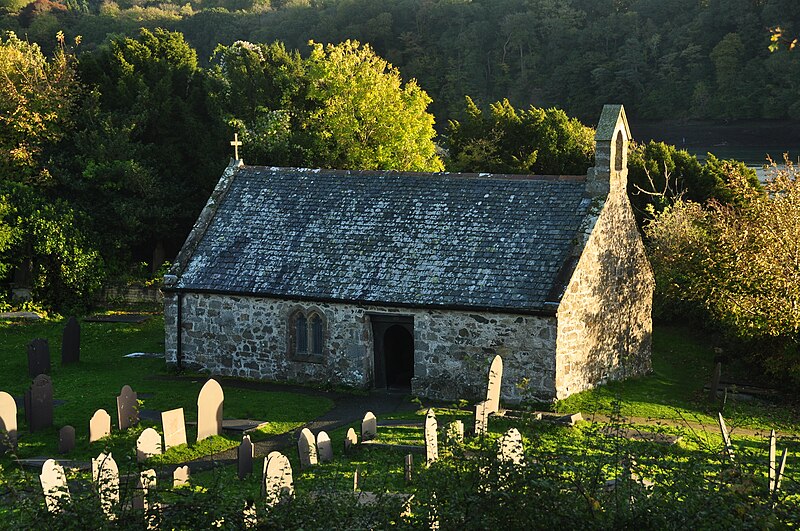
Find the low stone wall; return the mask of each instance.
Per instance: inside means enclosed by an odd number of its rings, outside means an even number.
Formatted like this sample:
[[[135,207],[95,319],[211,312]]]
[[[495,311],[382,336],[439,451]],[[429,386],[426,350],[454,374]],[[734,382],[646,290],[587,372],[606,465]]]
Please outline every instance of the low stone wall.
[[[162,293],[158,287],[153,287],[130,285],[120,285],[118,286],[110,286],[104,289],[102,295],[102,300],[108,303],[137,304],[148,304],[159,305],[163,304],[164,298]]]

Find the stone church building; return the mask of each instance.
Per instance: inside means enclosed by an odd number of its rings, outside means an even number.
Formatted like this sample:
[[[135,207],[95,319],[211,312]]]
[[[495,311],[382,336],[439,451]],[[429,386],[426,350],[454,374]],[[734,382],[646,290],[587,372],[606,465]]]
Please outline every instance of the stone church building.
[[[629,130],[622,105],[606,105],[597,128],[595,166],[581,176],[541,176],[318,170],[247,166],[237,160],[226,169],[165,280],[166,362],[206,370],[213,374],[282,381],[323,383],[366,388],[408,388],[416,395],[440,399],[483,398],[490,361],[498,353],[504,360],[502,396],[506,402],[559,399],[604,382],[647,373],[651,368],[651,312],[653,279],[626,192]]]

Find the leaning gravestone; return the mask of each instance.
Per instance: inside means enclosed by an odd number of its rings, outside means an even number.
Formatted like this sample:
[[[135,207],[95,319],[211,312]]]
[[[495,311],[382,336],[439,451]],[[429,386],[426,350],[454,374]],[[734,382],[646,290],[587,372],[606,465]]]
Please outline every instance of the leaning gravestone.
[[[224,394],[222,389],[218,382],[213,379],[209,379],[204,385],[199,393],[197,403],[198,407],[197,438],[198,442],[208,437],[221,434],[223,414],[223,408]]]
[[[40,476],[40,481],[43,491],[48,512],[53,513],[57,513],[61,511],[62,504],[70,502],[70,496],[64,468],[53,459],[49,459],[44,462]]]
[[[137,462],[141,463],[153,456],[162,454],[162,445],[161,436],[154,428],[145,428],[137,439],[136,444]]]
[[[13,397],[9,394],[5,392],[0,392],[0,456],[7,451],[16,449],[17,431],[17,407]]]
[[[344,442],[344,451],[346,454],[349,453],[353,446],[358,445],[357,435],[352,427],[348,429]]]
[[[89,443],[92,443],[102,438],[110,435],[111,431],[111,416],[103,409],[98,409],[91,419],[89,425]]]
[[[301,469],[305,469],[318,464],[317,451],[315,439],[312,433],[308,428],[304,428],[301,432],[298,439],[298,452]]]
[[[429,465],[438,459],[438,440],[437,436],[438,424],[433,409],[429,409],[427,412],[425,421],[424,434],[426,453],[426,462]]]
[[[500,395],[503,371],[503,363],[502,358],[498,355],[496,355],[491,364],[488,379],[486,405],[488,413],[495,413],[499,411],[500,405]]]
[[[332,445],[329,435],[324,431],[320,431],[317,435],[316,443],[319,460],[321,462],[329,462],[333,460],[333,452]]]
[[[66,454],[70,452],[74,449],[75,445],[75,430],[73,426],[67,425],[59,429],[59,441],[58,450],[60,454]]]
[[[49,374],[51,369],[49,345],[48,340],[38,338],[33,340],[29,343],[27,351],[28,359],[28,371],[29,377],[34,378],[40,374]]]
[[[523,462],[524,449],[520,432],[515,428],[511,428],[501,437],[499,446],[498,457],[500,461],[520,466]]]
[[[138,412],[138,397],[136,392],[134,392],[130,386],[126,385],[122,387],[120,394],[117,398],[118,425],[120,430],[124,430],[138,423],[139,419]]]
[[[187,464],[183,466],[177,468],[173,472],[173,489],[180,486],[187,485],[190,477],[190,470]]]
[[[162,412],[162,425],[164,436],[164,451],[168,450],[173,447],[187,444],[187,440],[186,433],[183,408],[179,408],[170,411]]]
[[[377,420],[375,416],[372,412],[367,412],[364,417],[362,421],[361,432],[361,437],[362,441],[370,440],[375,438],[377,434]]]
[[[43,373],[35,377],[32,385],[25,393],[25,400],[26,418],[30,432],[34,432],[53,426],[53,390],[51,378]]]
[[[264,479],[266,502],[267,506],[271,507],[286,499],[292,498],[294,494],[292,470],[289,460],[285,455],[278,453],[268,459]]]
[[[119,473],[117,464],[110,453],[108,454],[101,453],[97,458],[92,460],[92,477],[96,487],[100,500],[101,507],[108,520],[115,520],[114,508],[119,504]]]
[[[238,474],[239,479],[242,479],[253,472],[253,467],[254,447],[248,435],[244,435],[237,450]]]
[[[73,315],[68,321],[64,329],[62,337],[62,365],[70,364],[79,362],[80,354],[80,326]]]

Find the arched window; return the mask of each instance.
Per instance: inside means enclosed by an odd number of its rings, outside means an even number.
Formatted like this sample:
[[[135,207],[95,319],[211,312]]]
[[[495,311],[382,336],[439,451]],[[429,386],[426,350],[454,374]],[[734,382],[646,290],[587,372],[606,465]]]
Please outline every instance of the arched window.
[[[307,319],[305,315],[301,313],[296,316],[295,325],[296,351],[298,353],[308,353],[308,340]]]
[[[323,317],[318,311],[298,309],[291,313],[289,321],[289,351],[290,357],[298,361],[317,362],[322,362],[324,353],[325,331],[325,322]]]
[[[321,356],[323,352],[323,327],[322,320],[318,314],[313,313],[310,318],[311,353],[318,356]]]
[[[622,130],[618,131],[618,132],[615,144],[615,171],[623,171],[624,144],[624,140]]]

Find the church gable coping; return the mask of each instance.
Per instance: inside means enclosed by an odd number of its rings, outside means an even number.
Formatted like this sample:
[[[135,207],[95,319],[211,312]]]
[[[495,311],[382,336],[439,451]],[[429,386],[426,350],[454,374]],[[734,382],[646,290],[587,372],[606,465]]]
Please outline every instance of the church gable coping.
[[[550,296],[560,270],[572,251],[592,201],[585,195],[585,177],[552,176],[539,178],[481,174],[429,174],[319,170],[241,166],[237,170],[204,233],[186,261],[174,287],[180,290],[219,292],[293,298],[407,305],[554,312]]]

